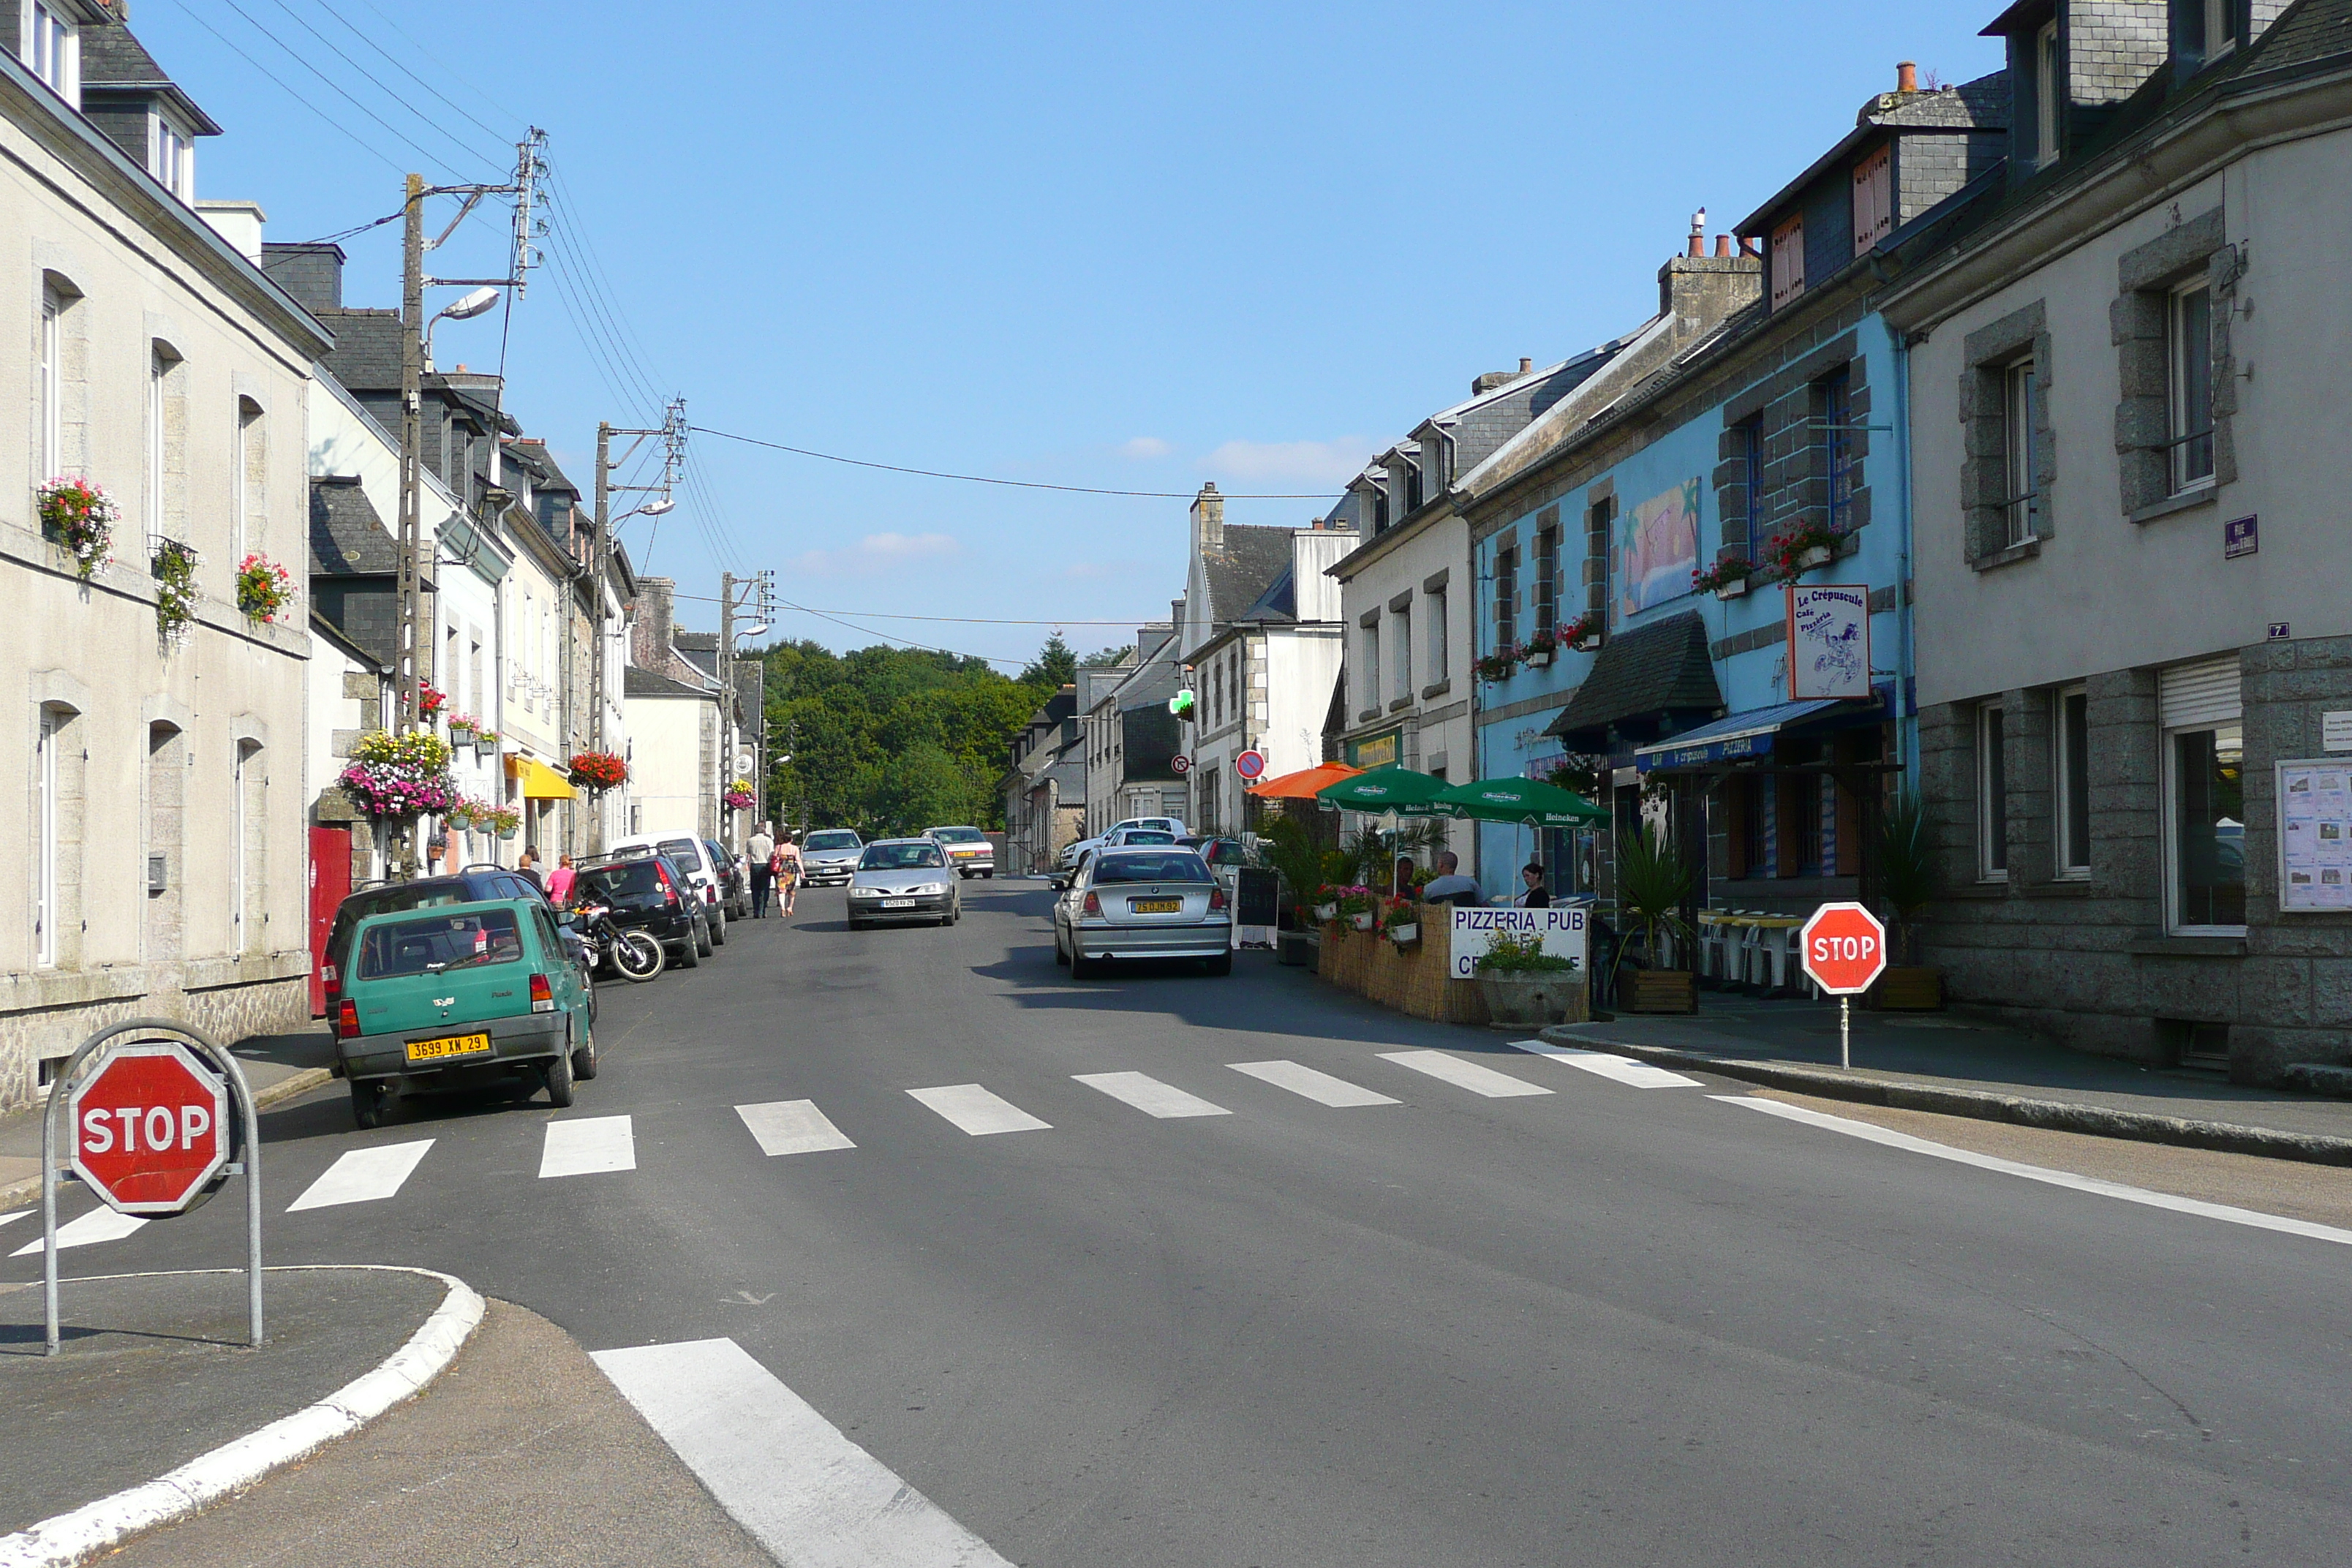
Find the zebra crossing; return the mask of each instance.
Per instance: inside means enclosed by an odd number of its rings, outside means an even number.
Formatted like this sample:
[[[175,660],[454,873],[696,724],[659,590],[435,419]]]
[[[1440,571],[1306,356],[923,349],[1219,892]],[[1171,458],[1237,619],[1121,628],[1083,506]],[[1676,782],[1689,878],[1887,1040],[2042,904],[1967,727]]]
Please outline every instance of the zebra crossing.
[[[293,1214],[392,1200],[423,1170],[440,1140],[425,1137],[346,1150],[302,1189],[283,1212]],[[621,1115],[561,1117],[541,1123],[538,1178],[564,1181],[634,1172],[639,1167],[635,1119]],[[762,1156],[775,1158],[856,1150],[860,1146],[812,1100],[801,1099],[739,1104],[728,1109]],[[908,1089],[904,1092],[949,1126],[972,1138],[1055,1131],[1055,1125],[979,1082]],[[1234,1110],[1139,1070],[1070,1074],[1071,1080],[1154,1121],[1174,1121],[1234,1116]],[[1223,1064],[1227,1070],[1322,1107],[1337,1110],[1403,1105],[1399,1096],[1297,1061],[1276,1059]],[[1555,1089],[1442,1050],[1381,1052],[1370,1058],[1483,1100],[1551,1096]],[[1528,1040],[1509,1042],[1523,1052],[1631,1088],[1699,1087],[1697,1081],[1624,1057]],[[70,1247],[121,1239],[148,1223],[100,1206],[59,1226],[59,1245]],[[37,1236],[9,1256],[25,1257],[41,1250]],[[0,1215],[1,1225],[33,1211]]]

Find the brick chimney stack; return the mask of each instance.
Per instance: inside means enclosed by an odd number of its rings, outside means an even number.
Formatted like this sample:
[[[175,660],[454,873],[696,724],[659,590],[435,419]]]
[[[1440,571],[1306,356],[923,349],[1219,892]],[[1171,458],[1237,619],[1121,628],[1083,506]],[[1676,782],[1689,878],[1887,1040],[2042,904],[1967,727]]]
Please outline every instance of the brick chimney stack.
[[[1223,511],[1224,500],[1213,480],[1202,485],[1191,507],[1192,542],[1196,556],[1204,549],[1221,549],[1223,542]]]
[[[1898,77],[1896,91],[1900,94],[1911,94],[1918,91],[1916,62],[1906,60],[1897,63]]]

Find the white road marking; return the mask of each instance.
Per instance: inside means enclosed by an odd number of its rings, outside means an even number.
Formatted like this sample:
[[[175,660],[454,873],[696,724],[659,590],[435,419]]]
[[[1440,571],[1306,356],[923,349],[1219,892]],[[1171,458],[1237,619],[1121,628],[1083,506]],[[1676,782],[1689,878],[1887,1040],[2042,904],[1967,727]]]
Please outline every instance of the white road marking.
[[[735,1106],[734,1110],[768,1156],[855,1148],[856,1144],[840,1131],[810,1100]]]
[[[4,1226],[20,1218],[26,1217],[36,1212],[33,1208],[26,1208],[15,1211],[0,1215],[0,1226]]]
[[[2160,1192],[2010,1160],[1935,1142],[1879,1126],[1759,1097],[1720,1094],[1710,1098],[1890,1147],[2077,1191],[2230,1223],[2351,1246],[2352,1231],[2314,1223]]]
[[[635,1170],[636,1164],[632,1118],[623,1115],[547,1122],[540,1177],[543,1179],[580,1174]]]
[[[976,1083],[908,1090],[910,1096],[970,1135],[978,1136],[1013,1131],[1048,1129],[1051,1124],[1034,1117]]]
[[[143,1227],[149,1221],[143,1217],[123,1215],[102,1205],[58,1226],[57,1237],[59,1249],[109,1241],[126,1237]],[[42,1240],[36,1239],[16,1249],[11,1256],[19,1257],[40,1252],[43,1247]]]
[[[344,1153],[288,1207],[289,1212],[390,1198],[397,1194],[435,1141],[429,1140],[357,1150]]]
[[[595,1352],[591,1358],[741,1526],[779,1562],[799,1568],[1013,1568],[1007,1560],[845,1435],[730,1338]]]
[[[1488,1098],[1547,1095],[1555,1092],[1551,1089],[1533,1084],[1458,1058],[1439,1050],[1428,1049],[1379,1054],[1382,1058]]]
[[[1517,1049],[1549,1058],[1635,1088],[1700,1087],[1700,1081],[1641,1060],[1600,1051],[1560,1047],[1546,1041],[1530,1039],[1509,1042]]]
[[[1396,1099],[1362,1088],[1328,1074],[1286,1060],[1228,1064],[1231,1068],[1328,1106],[1345,1107],[1402,1103]]]
[[[1159,1120],[1230,1114],[1229,1110],[1143,1074],[1129,1072],[1072,1075],[1076,1080],[1130,1105]]]

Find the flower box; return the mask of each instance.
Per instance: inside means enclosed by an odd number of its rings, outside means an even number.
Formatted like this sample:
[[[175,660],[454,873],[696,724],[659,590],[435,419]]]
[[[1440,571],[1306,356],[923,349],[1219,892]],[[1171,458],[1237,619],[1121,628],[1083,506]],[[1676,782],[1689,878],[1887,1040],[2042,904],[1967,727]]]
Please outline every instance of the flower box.
[[[1598,650],[1602,644],[1602,636],[1598,630],[1580,637],[1573,642],[1572,647],[1576,651],[1590,652]]]
[[[1319,922],[1328,923],[1337,920],[1338,909],[1336,902],[1317,905],[1315,911],[1316,917]]]
[[[1727,580],[1714,591],[1718,599],[1727,601],[1745,595],[1750,589],[1750,581],[1747,576]]]
[[[1524,663],[1528,667],[1534,668],[1543,668],[1549,667],[1553,658],[1552,650],[1546,648],[1531,651],[1526,655]]]
[[[1566,1022],[1583,1022],[1586,1016],[1585,978],[1580,971],[1531,971],[1490,973],[1482,970],[1477,978],[1490,1022],[1523,1027],[1537,1027]]]
[[[1370,910],[1354,913],[1350,918],[1354,929],[1360,931],[1368,931],[1373,929],[1376,918]]]
[[[1798,558],[1798,563],[1801,570],[1811,570],[1829,564],[1834,557],[1834,548],[1825,545],[1817,545],[1809,548],[1801,552]]]
[[[1420,939],[1420,929],[1417,921],[1391,926],[1388,932],[1391,939],[1397,946],[1403,947],[1418,942]]]

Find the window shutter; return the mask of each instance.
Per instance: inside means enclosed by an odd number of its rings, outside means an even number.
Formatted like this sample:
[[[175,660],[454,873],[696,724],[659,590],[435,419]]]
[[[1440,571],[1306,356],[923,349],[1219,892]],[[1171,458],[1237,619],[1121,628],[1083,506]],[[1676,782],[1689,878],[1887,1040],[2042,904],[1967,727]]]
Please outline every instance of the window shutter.
[[[2239,656],[2232,653],[2163,669],[2159,677],[2161,726],[2168,730],[2238,722],[2242,713]]]
[[[1803,224],[1801,216],[1790,219],[1771,234],[1771,305],[1777,310],[1802,292],[1805,286]]]
[[[1865,253],[1893,230],[1890,149],[1883,145],[1854,166],[1853,180],[1853,208],[1854,226],[1854,248],[1857,255]]]

